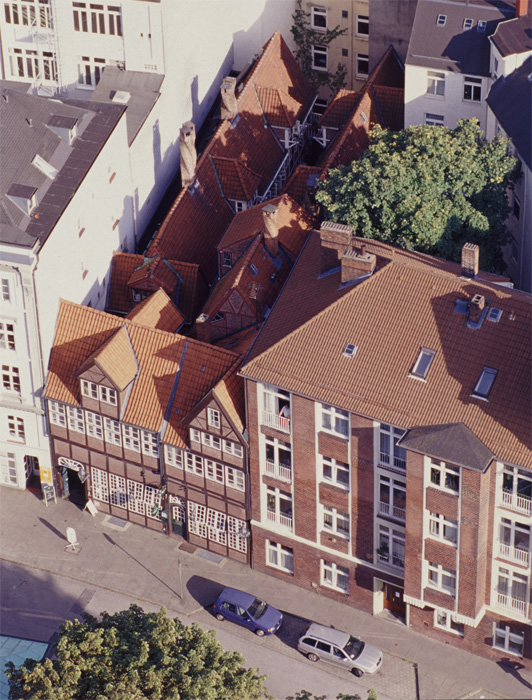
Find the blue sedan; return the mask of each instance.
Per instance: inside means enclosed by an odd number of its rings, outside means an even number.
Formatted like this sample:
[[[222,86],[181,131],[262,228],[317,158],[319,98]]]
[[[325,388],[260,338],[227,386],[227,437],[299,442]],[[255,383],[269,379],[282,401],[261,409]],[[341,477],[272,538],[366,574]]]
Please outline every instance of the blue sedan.
[[[217,619],[221,621],[227,619],[250,629],[259,636],[263,636],[267,634],[273,634],[279,629],[283,618],[282,613],[264,601],[250,594],[227,586],[220,594],[213,606]]]

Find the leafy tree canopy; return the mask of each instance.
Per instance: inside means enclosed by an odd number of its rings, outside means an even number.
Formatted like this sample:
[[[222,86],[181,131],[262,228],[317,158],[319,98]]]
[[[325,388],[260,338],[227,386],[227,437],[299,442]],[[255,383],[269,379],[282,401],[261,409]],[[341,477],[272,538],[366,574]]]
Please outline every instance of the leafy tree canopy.
[[[56,649],[57,660],[46,659],[42,662],[28,661],[17,669],[11,661],[7,665],[11,699],[30,700],[232,700],[271,698],[264,689],[263,678],[253,669],[247,669],[242,666],[244,659],[238,652],[225,652],[212,631],[204,631],[196,624],[184,625],[177,619],[169,619],[165,607],[159,613],[147,613],[137,605],[131,605],[129,609],[115,614],[102,613],[100,621],[88,614],[83,614],[83,621],[67,621],[62,625]]]
[[[346,85],[347,68],[339,61],[335,73],[327,70],[313,70],[313,46],[320,46],[327,47],[339,36],[346,33],[347,29],[340,29],[339,24],[333,29],[324,28],[323,32],[311,28],[311,15],[302,9],[302,0],[297,0],[297,8],[292,17],[294,23],[290,30],[294,38],[296,49],[295,57],[304,75],[313,89],[317,91],[322,86],[327,86],[333,95]]]
[[[375,125],[370,134],[370,145],[363,157],[347,166],[329,171],[329,180],[320,183],[316,199],[325,207],[332,220],[353,226],[355,235],[384,241],[404,248],[423,252],[450,260],[459,261],[462,247],[466,241],[480,246],[481,269],[501,272],[504,268],[500,247],[507,242],[508,234],[504,222],[510,211],[505,189],[512,187],[518,175],[517,160],[509,155],[507,140],[499,136],[491,142],[486,142],[477,120],[461,120],[455,129],[423,125],[411,127],[401,132],[390,132]]]

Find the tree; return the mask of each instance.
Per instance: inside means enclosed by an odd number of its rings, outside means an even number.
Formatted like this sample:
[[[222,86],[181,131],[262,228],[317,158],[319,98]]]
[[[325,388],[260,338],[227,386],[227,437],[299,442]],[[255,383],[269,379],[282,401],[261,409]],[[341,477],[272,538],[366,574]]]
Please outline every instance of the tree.
[[[329,171],[329,179],[320,183],[316,199],[325,207],[332,220],[353,226],[355,235],[384,241],[407,249],[420,251],[450,260],[459,261],[462,245],[468,241],[479,245],[481,269],[501,272],[504,268],[501,249],[509,237],[504,221],[510,211],[506,191],[518,177],[517,160],[509,155],[507,140],[498,136],[491,142],[486,141],[476,120],[461,120],[454,130],[437,126],[416,126],[394,133],[375,126],[370,133],[370,145],[363,157],[347,166]]]
[[[346,85],[347,68],[339,62],[335,73],[326,70],[314,70],[313,65],[313,47],[327,47],[339,36],[346,33],[347,29],[340,29],[339,24],[333,29],[324,28],[322,32],[311,28],[310,14],[302,9],[302,0],[297,0],[297,8],[292,17],[294,23],[290,30],[293,36],[297,48],[295,57],[304,75],[313,89],[317,91],[322,86],[327,86],[333,95]]]
[[[157,613],[147,613],[137,605],[131,605],[129,609],[112,615],[102,612],[100,621],[88,614],[83,613],[83,621],[66,621],[61,627],[56,649],[57,660],[28,661],[17,669],[11,661],[6,665],[10,688],[10,698],[24,700],[136,700],[234,700],[271,698],[264,689],[263,677],[254,670],[242,667],[244,659],[238,652],[225,652],[212,631],[204,631],[196,624],[184,625],[177,618],[169,619],[165,607]]]

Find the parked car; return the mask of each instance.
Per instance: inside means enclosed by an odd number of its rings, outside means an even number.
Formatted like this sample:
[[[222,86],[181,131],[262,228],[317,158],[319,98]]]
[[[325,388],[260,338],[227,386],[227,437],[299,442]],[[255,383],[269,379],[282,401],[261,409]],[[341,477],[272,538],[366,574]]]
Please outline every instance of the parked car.
[[[218,597],[213,606],[217,620],[222,620],[226,619],[249,628],[259,636],[263,636],[267,634],[274,634],[279,628],[283,619],[282,613],[266,602],[248,593],[232,588],[226,587]]]
[[[383,654],[379,649],[345,632],[315,623],[311,623],[305,629],[298,641],[297,648],[312,661],[322,660],[350,670],[359,677],[365,673],[373,674],[382,666]]]

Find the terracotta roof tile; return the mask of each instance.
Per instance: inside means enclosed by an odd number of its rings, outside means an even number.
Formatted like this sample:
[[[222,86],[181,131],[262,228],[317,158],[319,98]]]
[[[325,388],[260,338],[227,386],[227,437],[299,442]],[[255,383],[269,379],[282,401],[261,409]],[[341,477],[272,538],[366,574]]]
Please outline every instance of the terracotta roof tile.
[[[478,279],[469,280],[460,277],[460,267],[415,253],[408,254],[380,243],[378,249],[388,248],[391,262],[384,264],[372,276],[357,284],[340,286],[339,272],[319,277],[319,236],[312,236],[249,355],[243,374],[404,429],[421,426],[462,422],[500,459],[532,468],[531,404],[531,299],[527,294]],[[503,314],[498,324],[485,320],[478,330],[468,329],[464,315],[455,312],[456,299],[469,300],[476,294],[482,295]],[[470,397],[484,365],[499,370],[487,402]],[[413,380],[409,375],[422,347],[434,350],[435,356],[425,382]],[[348,359],[342,354],[347,342],[359,346],[355,356]],[[372,242],[365,240],[370,253]]]
[[[212,159],[225,197],[232,200],[247,201],[251,200],[257,191],[262,178],[262,176],[244,165],[238,160],[213,156]]]
[[[298,102],[288,94],[278,88],[270,87],[261,87],[257,84],[256,88],[259,101],[263,111],[269,123],[273,126],[285,128],[291,128],[303,111],[304,105]]]
[[[132,305],[131,293],[127,284],[135,268],[142,264],[143,257],[142,255],[114,252],[111,263],[111,267],[107,305],[107,309],[112,312],[119,313],[127,313],[130,309]]]
[[[283,194],[287,194],[302,207],[305,203],[309,186],[309,179],[314,183],[316,178],[320,176],[322,172],[322,168],[318,166],[299,165],[294,171],[286,183],[282,191]]]
[[[361,96],[360,92],[351,90],[341,89],[336,94],[329,104],[326,110],[318,122],[319,126],[337,128],[341,128],[350,116]]]
[[[118,391],[122,391],[133,381],[139,369],[136,358],[127,329],[123,325],[113,333],[96,351],[91,354],[78,370],[78,374],[91,365],[96,365],[112,382]]]
[[[185,320],[183,314],[177,309],[163,289],[159,289],[142,301],[128,314],[126,318],[140,325],[144,325],[173,333],[175,333]]]
[[[382,116],[383,125],[387,128],[396,131],[402,130],[404,126],[404,88],[398,88],[375,85],[372,89]]]

